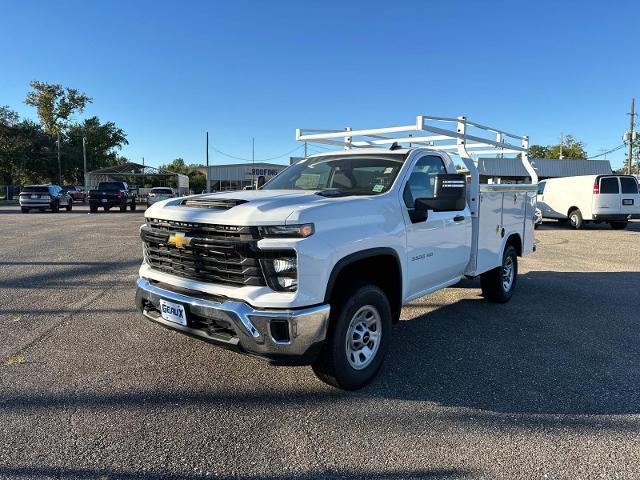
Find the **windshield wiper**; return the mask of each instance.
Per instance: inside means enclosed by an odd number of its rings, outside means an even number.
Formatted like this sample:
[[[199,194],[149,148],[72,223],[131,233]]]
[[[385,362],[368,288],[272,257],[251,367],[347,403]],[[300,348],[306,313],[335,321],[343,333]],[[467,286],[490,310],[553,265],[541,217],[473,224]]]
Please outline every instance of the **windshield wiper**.
[[[363,189],[347,191],[343,190],[335,189],[324,189],[326,190],[321,190],[315,193],[318,195],[331,198],[338,197],[350,196],[365,195],[370,195],[375,193],[368,190]]]

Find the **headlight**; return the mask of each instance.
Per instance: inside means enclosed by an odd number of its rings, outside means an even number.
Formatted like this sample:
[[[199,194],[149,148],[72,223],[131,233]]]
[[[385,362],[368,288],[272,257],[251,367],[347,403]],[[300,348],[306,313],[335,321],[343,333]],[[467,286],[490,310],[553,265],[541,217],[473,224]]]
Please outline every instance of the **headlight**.
[[[297,260],[295,251],[290,250],[284,251],[265,251],[262,256],[261,261],[266,280],[270,288],[277,291],[285,291],[289,292],[297,290]]]
[[[304,238],[308,237],[314,233],[314,226],[311,222],[306,224],[290,225],[264,226],[259,228],[263,237],[276,237],[299,238]]]

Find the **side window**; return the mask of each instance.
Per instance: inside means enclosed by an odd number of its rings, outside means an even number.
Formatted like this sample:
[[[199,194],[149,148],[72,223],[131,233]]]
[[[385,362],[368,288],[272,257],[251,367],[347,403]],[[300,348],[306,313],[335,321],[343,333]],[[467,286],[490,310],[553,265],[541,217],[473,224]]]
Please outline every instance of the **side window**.
[[[638,190],[638,186],[637,182],[635,178],[629,177],[620,177],[621,188],[622,194],[635,194],[639,193]]]
[[[619,192],[618,180],[617,177],[605,177],[600,180],[600,194],[618,194]]]
[[[406,185],[403,194],[404,200],[407,208],[414,208],[415,199],[420,198],[432,198],[434,193],[435,183],[435,176],[438,174],[443,174],[447,173],[443,162],[440,157],[433,155],[428,155],[419,159],[414,167]]]
[[[537,194],[540,195],[544,194],[544,190],[545,188],[546,182],[541,182],[539,183],[538,184],[538,189]]]

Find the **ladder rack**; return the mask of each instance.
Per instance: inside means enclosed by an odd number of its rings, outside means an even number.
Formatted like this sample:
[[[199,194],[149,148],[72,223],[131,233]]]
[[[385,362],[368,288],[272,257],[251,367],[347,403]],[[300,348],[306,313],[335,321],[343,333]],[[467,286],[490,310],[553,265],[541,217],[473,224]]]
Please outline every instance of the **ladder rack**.
[[[394,144],[425,147],[434,150],[444,151],[450,154],[459,155],[477,182],[477,156],[482,155],[494,155],[500,159],[505,155],[519,155],[533,183],[537,183],[537,174],[528,160],[529,137],[518,135],[509,132],[470,121],[464,116],[452,118],[418,115],[414,124],[394,127],[354,130],[347,128],[340,130],[296,129],[296,140],[304,142],[319,143],[342,147],[346,149],[377,147]]]

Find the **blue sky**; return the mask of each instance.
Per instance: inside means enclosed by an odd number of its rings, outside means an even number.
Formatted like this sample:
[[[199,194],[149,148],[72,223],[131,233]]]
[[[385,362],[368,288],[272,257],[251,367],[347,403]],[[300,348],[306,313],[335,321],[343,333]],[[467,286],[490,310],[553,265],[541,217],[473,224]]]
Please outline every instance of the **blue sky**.
[[[411,123],[418,113],[442,116],[466,115],[474,120],[530,136],[532,144],[557,143],[561,132],[570,133],[586,142],[590,156],[620,144],[623,132],[627,129],[630,97],[640,97],[637,24],[640,17],[640,2],[487,1],[457,0],[403,2],[347,1],[239,1],[177,2],[71,1],[45,2],[0,0],[0,28],[5,43],[0,60],[0,102],[33,119],[36,111],[23,104],[30,80],[57,82],[83,90],[95,99],[83,116],[98,115],[103,121],[111,120],[126,131],[130,144],[121,152],[132,160],[157,165],[182,156],[189,163],[204,162],[204,132],[208,129],[212,146],[239,157],[251,157],[251,137],[256,137],[256,159],[270,158],[295,148],[294,128],[365,128]],[[231,163],[236,161],[211,151],[212,163]],[[608,156],[614,166],[623,164],[623,150]]]

